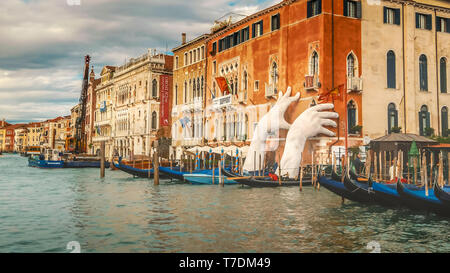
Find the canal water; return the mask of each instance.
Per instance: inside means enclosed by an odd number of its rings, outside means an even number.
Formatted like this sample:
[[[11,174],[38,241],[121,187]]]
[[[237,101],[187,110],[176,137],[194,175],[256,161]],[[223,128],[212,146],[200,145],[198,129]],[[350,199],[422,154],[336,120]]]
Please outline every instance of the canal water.
[[[107,170],[105,179],[99,179],[99,169],[64,169],[44,170],[27,167],[27,159],[16,155],[2,155],[0,159],[0,252],[69,252],[66,245],[72,241],[80,242],[81,252],[290,252],[371,252],[367,248],[368,244],[378,245],[380,252],[450,252],[450,242],[449,219],[426,213],[414,213],[406,209],[388,209],[378,206],[365,206],[347,200],[343,205],[340,198],[323,188],[318,191],[305,187],[301,193],[297,187],[267,189],[245,188],[236,185],[223,187],[212,185],[197,186],[163,180],[159,186],[154,186],[152,181],[132,177],[120,171]]]

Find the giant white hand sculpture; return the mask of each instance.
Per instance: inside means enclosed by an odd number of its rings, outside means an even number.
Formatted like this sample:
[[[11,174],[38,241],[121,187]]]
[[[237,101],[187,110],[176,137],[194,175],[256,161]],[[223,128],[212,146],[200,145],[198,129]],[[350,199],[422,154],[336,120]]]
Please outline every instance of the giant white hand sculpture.
[[[322,104],[314,106],[304,111],[294,122],[291,126],[286,138],[286,142],[284,152],[280,163],[281,169],[276,172],[281,174],[281,176],[289,176],[289,178],[295,178],[298,176],[300,163],[302,158],[302,154],[306,140],[319,134],[323,134],[329,136],[335,136],[335,133],[323,127],[326,126],[336,127],[337,126],[336,122],[330,119],[338,118],[338,113],[334,112],[320,112],[326,110],[333,109],[334,105],[330,103],[327,104]]]
[[[291,87],[289,87],[284,95],[280,90],[277,102],[270,110],[270,111],[261,118],[256,127],[254,133],[243,168],[244,170],[249,172],[257,170],[260,163],[259,158],[261,158],[261,162],[264,162],[264,157],[266,141],[268,136],[276,132],[280,129],[289,129],[291,124],[288,124],[284,117],[285,112],[291,103],[298,100],[300,96],[299,92],[295,96],[291,97]]]

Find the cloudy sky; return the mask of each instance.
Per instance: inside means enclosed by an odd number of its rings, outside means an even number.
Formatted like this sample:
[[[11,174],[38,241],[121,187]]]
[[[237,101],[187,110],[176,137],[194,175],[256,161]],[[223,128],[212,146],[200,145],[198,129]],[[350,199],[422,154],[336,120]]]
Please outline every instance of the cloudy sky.
[[[91,54],[91,63],[97,76],[104,65],[122,65],[126,59],[144,54],[148,48],[155,48],[160,51],[170,50],[180,44],[181,32],[186,32],[188,40],[208,32],[214,20],[230,12],[248,15],[282,0],[114,0],[0,0],[0,103],[0,118],[14,123],[43,120],[61,115],[70,115],[70,108],[78,102],[81,86],[81,80],[83,69],[83,55]]]

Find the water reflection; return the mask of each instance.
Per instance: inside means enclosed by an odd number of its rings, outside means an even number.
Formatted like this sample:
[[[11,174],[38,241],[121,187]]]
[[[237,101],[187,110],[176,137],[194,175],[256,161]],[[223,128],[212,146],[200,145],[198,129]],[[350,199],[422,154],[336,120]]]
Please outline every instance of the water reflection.
[[[380,243],[382,252],[450,252],[449,220],[432,214],[415,214],[406,209],[397,210],[376,206],[365,206],[348,201],[342,205],[340,198],[324,189],[317,191],[305,186],[301,193],[298,188],[266,189],[243,188],[239,186],[197,186],[162,180],[160,186],[154,186],[152,181],[145,179],[135,179],[120,171],[107,171],[105,179],[99,179],[99,171],[94,169],[76,170],[42,170],[26,167],[26,160],[18,156],[7,156],[0,158],[0,171],[5,174],[0,177],[0,252],[68,252],[65,248],[68,241],[80,241],[82,252],[368,252],[366,245],[372,240]]]

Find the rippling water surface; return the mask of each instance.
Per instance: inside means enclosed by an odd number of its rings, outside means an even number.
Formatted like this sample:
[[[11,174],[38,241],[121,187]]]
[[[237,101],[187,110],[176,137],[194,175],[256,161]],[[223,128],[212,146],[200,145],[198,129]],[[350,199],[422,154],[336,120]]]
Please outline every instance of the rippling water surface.
[[[107,170],[105,179],[99,179],[99,169],[76,169],[44,170],[27,167],[27,159],[16,155],[2,155],[0,159],[0,252],[69,252],[66,248],[68,241],[78,241],[81,245],[81,252],[370,252],[365,248],[369,242],[375,241],[380,244],[381,252],[450,252],[449,219],[426,213],[413,213],[406,209],[388,209],[378,206],[366,206],[348,201],[342,205],[340,198],[325,189],[318,191],[306,187],[301,193],[298,188],[260,189],[235,186],[198,186],[162,180],[160,186],[154,186],[151,180],[133,178],[120,171]]]

